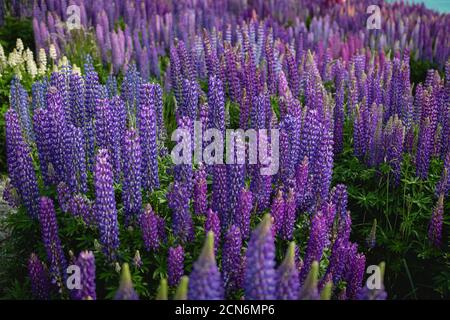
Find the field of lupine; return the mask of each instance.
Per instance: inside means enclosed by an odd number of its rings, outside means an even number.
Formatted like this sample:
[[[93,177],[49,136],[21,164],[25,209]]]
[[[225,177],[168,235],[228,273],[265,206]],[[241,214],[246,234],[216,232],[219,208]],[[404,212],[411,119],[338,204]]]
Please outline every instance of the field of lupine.
[[[343,1],[183,0],[48,0],[26,1],[0,1],[0,43],[1,171],[4,176],[3,198],[9,207],[0,216],[0,297],[8,299],[157,299],[196,300],[209,299],[368,300],[450,298],[449,189],[450,185],[450,15],[429,10],[424,6],[373,0]],[[258,158],[257,163],[227,163],[224,145],[215,164],[194,161],[175,165],[171,152],[179,140],[171,139],[175,128],[192,131],[197,120],[203,129],[276,129],[279,133],[279,169],[273,176],[260,173],[266,159]],[[366,28],[368,5],[380,6],[381,29]],[[372,274],[367,270],[377,270],[382,284],[376,288],[365,284]],[[258,145],[272,136],[257,136]]]

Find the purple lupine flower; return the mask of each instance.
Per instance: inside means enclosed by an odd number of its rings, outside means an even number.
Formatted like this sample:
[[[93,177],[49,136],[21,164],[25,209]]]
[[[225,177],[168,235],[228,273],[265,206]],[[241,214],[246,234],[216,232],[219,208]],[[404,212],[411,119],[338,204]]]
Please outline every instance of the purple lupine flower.
[[[31,284],[32,293],[34,297],[39,300],[46,300],[50,299],[50,292],[51,286],[49,277],[45,266],[43,263],[35,253],[32,253],[28,262],[28,272]]]
[[[52,180],[49,174],[49,165],[51,165],[51,151],[50,140],[48,136],[50,131],[49,119],[48,114],[48,109],[39,108],[35,110],[33,118],[33,126],[35,133],[36,146],[37,148],[41,172],[44,184],[47,186],[51,185],[53,181]]]
[[[53,283],[56,283],[59,287],[63,287],[63,277],[65,276],[66,260],[62,248],[60,239],[58,233],[58,227],[53,202],[50,198],[44,197],[40,197],[39,223],[40,221],[42,239],[47,253],[48,260],[50,264],[50,275]]]
[[[322,210],[318,211],[312,216],[308,243],[305,255],[304,266],[300,275],[301,282],[302,284],[310,270],[311,265],[313,261],[320,261],[322,256],[323,250],[326,244],[328,235],[327,232],[327,222],[325,214],[321,211]]]
[[[194,121],[197,113],[198,105],[198,100],[199,96],[197,87],[198,87],[196,80],[192,81],[185,79],[182,84],[183,99],[182,104],[178,107],[176,117],[178,118],[185,117],[189,118]]]
[[[444,194],[444,196],[445,196],[449,195],[450,187],[450,151],[448,151],[446,156],[444,160],[444,165],[440,180],[439,181],[436,186],[436,195],[439,196],[440,194]]]
[[[96,157],[94,175],[95,199],[94,212],[95,210],[100,233],[100,241],[103,246],[104,253],[110,258],[112,258],[114,252],[119,246],[119,231],[117,217],[117,213],[114,189],[113,184],[113,174],[111,165],[109,161],[109,156],[108,151],[104,149],[100,149]]]
[[[80,272],[81,272],[80,276],[81,288],[78,294],[80,300],[84,300],[88,299],[91,300],[96,300],[96,282],[95,284],[96,275],[95,258],[92,251],[84,251],[80,253],[76,263],[80,268]]]
[[[441,243],[443,223],[443,213],[444,215],[443,200],[444,197],[442,193],[439,197],[438,201],[435,208],[434,208],[428,230],[428,237],[434,246],[439,247],[440,247]]]
[[[248,239],[250,232],[250,223],[251,213],[253,206],[253,196],[251,191],[246,188],[242,188],[239,197],[239,204],[238,208],[237,213],[233,220],[235,224],[239,227],[243,239]]]
[[[297,165],[295,176],[295,191],[297,204],[300,208],[304,209],[305,203],[307,199],[309,191],[308,188],[308,184],[309,164],[308,159],[309,158],[305,157],[302,162]]]
[[[141,149],[138,132],[134,129],[128,129],[125,133],[123,152],[124,163],[123,164],[123,188],[122,195],[123,199],[125,216],[128,224],[141,212],[142,208],[141,177]]]
[[[211,230],[214,234],[215,251],[216,253],[219,246],[221,234],[220,233],[221,227],[221,223],[218,214],[211,209],[208,209],[206,216],[205,224],[204,229],[207,234]]]
[[[209,113],[208,117],[209,121],[208,128],[215,128],[219,130],[223,133],[225,132],[225,106],[224,99],[223,86],[221,80],[215,76],[209,77],[208,94],[208,99]]]
[[[241,280],[242,268],[242,260],[241,256],[242,240],[241,233],[238,227],[233,224],[229,229],[227,233],[224,238],[224,242],[222,250],[222,270],[224,281],[225,286],[227,293],[231,293],[241,288],[242,286]]]
[[[57,187],[58,202],[60,207],[63,212],[67,212],[68,210],[68,203],[70,199],[72,196],[70,191],[68,187],[64,182],[60,182]]]
[[[152,94],[151,85],[149,84],[142,84],[140,90],[139,116],[138,114],[139,122],[139,134],[142,153],[142,184],[145,190],[150,191],[159,188],[158,163],[157,159],[158,153],[157,154],[156,131],[156,119],[154,98]]]
[[[155,250],[159,248],[160,244],[160,240],[158,232],[158,221],[157,216],[154,212],[150,204],[147,204],[145,210],[140,214],[139,219],[139,224],[141,229],[144,245],[147,251]]]
[[[311,264],[309,272],[306,279],[305,280],[303,285],[301,286],[300,291],[298,298],[300,300],[319,300],[318,283],[319,265],[318,261],[313,261]]]
[[[179,105],[181,105],[182,101],[182,82],[181,63],[176,49],[174,45],[170,49],[170,73],[171,87],[174,92],[175,97],[178,104]]]
[[[5,184],[4,191],[3,189],[2,199],[12,208],[17,208],[20,204],[20,200],[16,190],[11,184],[9,179],[8,179]]]
[[[317,156],[317,160],[313,166],[313,175],[315,183],[313,187],[317,190],[316,192],[320,198],[319,198],[322,202],[327,200],[328,195],[332,177],[333,159],[333,133],[330,128],[329,122],[326,119],[325,123],[321,127],[321,137],[318,145]],[[329,114],[324,117],[329,117]]]
[[[396,186],[400,181],[402,156],[403,152],[404,132],[404,128],[402,122],[398,119],[397,115],[390,118],[386,126],[385,131],[386,161],[391,166],[393,173],[393,182]]]
[[[279,190],[276,197],[273,200],[270,213],[273,220],[273,229],[272,229],[274,236],[278,235],[281,233],[284,223],[285,203],[282,192],[283,191]]]
[[[428,171],[430,162],[432,146],[432,138],[433,136],[431,123],[430,118],[426,118],[426,119],[422,121],[420,127],[418,144],[417,148],[416,163],[416,175],[422,179],[425,179],[428,175]]]
[[[229,221],[227,213],[228,213],[228,200],[229,202],[228,193],[228,186],[226,166],[225,164],[215,164],[213,167],[213,178],[212,197],[211,204],[212,210],[218,213],[223,227],[225,230],[226,225]]]
[[[118,289],[114,297],[114,300],[139,300],[139,297],[136,291],[134,290],[131,276],[128,264],[124,263],[122,266],[121,271],[121,275],[120,284]]]
[[[183,246],[179,245],[176,247],[170,247],[168,253],[168,268],[167,266],[168,274],[168,282],[169,286],[173,287],[177,286],[181,279],[184,273],[184,251]]]
[[[69,102],[71,107],[70,118],[72,123],[76,126],[80,128],[84,126],[86,114],[85,116],[84,86],[84,82],[82,77],[75,73],[70,74],[70,79]]]
[[[277,270],[277,280],[276,295],[277,299],[282,300],[297,300],[299,291],[299,273],[297,267],[295,263],[295,243],[291,242],[287,250],[286,255],[282,263]]]
[[[167,240],[166,225],[166,221],[164,217],[158,215],[157,217],[158,231],[158,236],[161,242],[165,242]]]
[[[224,291],[222,279],[220,272],[216,264],[216,261],[214,253],[214,235],[212,231],[207,233],[207,234],[201,254],[194,264],[193,263],[192,271],[189,277],[188,290],[188,300],[220,300],[224,299]]]
[[[233,223],[233,219],[236,215],[238,210],[239,202],[239,198],[240,192],[244,184],[244,165],[238,164],[227,164],[227,173],[229,190],[228,195],[229,196],[228,203],[228,221],[226,222],[222,221],[223,226],[231,225]]]
[[[286,240],[291,240],[293,236],[294,227],[296,219],[296,207],[297,209],[296,201],[296,197],[295,193],[292,188],[291,190],[290,188],[287,198],[285,202],[284,215],[283,224],[281,229],[282,233],[282,238]]]
[[[347,214],[347,201],[348,203],[347,187],[343,184],[337,184],[332,190],[330,193],[330,197],[336,208],[336,214],[340,217],[345,217]]]
[[[244,282],[245,300],[266,300],[275,299],[276,295],[276,282],[275,259],[275,245],[273,236],[271,231],[272,227],[271,216],[266,213],[262,221],[252,233],[246,254],[246,266],[244,276]]]
[[[189,147],[183,148],[179,155],[183,157],[183,159],[188,161],[178,164],[176,164],[174,168],[174,180],[178,182],[186,185],[188,193],[187,195],[190,199],[191,196],[193,180],[192,156],[193,145],[189,141],[188,143]],[[186,130],[191,134],[191,138],[194,134],[193,129],[194,131],[193,122],[190,117],[182,117],[177,119],[178,128]],[[182,139],[186,139],[181,134],[179,137],[178,144]],[[184,140],[183,143],[184,146]]]
[[[359,289],[360,289],[364,274],[365,270],[365,265],[366,259],[364,254],[359,254],[354,255],[351,261],[351,274],[347,280],[347,286],[346,291],[347,299],[355,299]]]
[[[286,63],[288,79],[289,79],[289,86],[291,91],[295,98],[299,95],[300,81],[298,73],[298,67],[293,54],[289,48],[290,47],[286,47],[285,61]]]
[[[28,214],[32,217],[37,217],[39,209],[39,192],[35,173],[32,161],[30,148],[26,143],[23,137],[17,114],[14,110],[10,109],[5,113],[6,133],[6,139],[7,161],[8,171],[12,186],[16,189],[27,210]]]
[[[334,283],[336,285],[341,278],[344,267],[344,264],[346,260],[347,248],[347,242],[340,238],[337,238],[333,244],[331,254],[329,258],[329,262],[327,270],[325,274],[324,279],[328,279],[329,276],[331,276]],[[320,285],[321,287],[326,283],[322,280]]]
[[[69,199],[67,203],[67,211],[76,217],[81,217],[85,223],[89,226],[94,226],[96,223],[95,218],[96,218],[94,214],[93,209],[92,201],[88,199],[85,195],[76,194]]]
[[[172,220],[172,227],[174,235],[178,237],[181,242],[186,242],[192,240],[194,236],[194,233],[192,217],[189,208],[189,198],[187,188],[185,184],[175,181],[170,191],[167,196],[168,200],[168,204],[173,213]]]
[[[194,212],[199,215],[204,215],[206,212],[208,204],[207,201],[207,187],[206,172],[203,163],[200,163],[198,170],[194,174],[194,200],[193,198],[194,204]]]
[[[87,176],[86,159],[86,155],[84,143],[83,130],[80,128],[73,127],[73,137],[71,142],[73,145],[73,159],[77,177],[77,191],[84,193],[88,192],[87,191]]]

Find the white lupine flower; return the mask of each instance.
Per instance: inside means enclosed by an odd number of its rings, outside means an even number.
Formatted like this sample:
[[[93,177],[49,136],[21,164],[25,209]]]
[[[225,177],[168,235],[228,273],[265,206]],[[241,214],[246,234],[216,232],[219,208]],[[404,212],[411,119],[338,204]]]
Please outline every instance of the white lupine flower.
[[[56,49],[54,45],[55,44],[50,44],[49,49],[49,54],[50,58],[54,61],[56,61],[57,57],[57,54]]]
[[[44,75],[46,73],[47,65],[47,58],[45,50],[42,47],[39,51],[39,73],[40,75]]]
[[[33,79],[37,74],[37,68],[36,64],[34,60],[33,53],[30,49],[27,48],[25,52],[26,57],[25,59],[28,73],[30,74]]]
[[[73,64],[72,68],[72,72],[73,74],[77,74],[81,76],[81,69],[75,64]]]
[[[19,53],[22,54],[22,53],[24,49],[24,45],[21,39],[19,37],[16,41],[16,48]]]
[[[16,49],[14,49],[9,55],[8,60],[8,64],[12,67],[14,67],[21,64],[23,61],[21,55],[18,53]]]
[[[5,55],[4,50],[1,44],[0,45],[0,64],[4,65],[5,64],[7,63],[7,59]]]

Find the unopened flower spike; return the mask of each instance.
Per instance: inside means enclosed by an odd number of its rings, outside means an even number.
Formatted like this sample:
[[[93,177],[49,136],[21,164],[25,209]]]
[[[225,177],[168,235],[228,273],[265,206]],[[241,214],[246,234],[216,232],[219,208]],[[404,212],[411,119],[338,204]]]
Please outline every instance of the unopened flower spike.
[[[174,300],[187,300],[188,290],[188,286],[189,280],[188,276],[183,276],[180,280],[180,282],[177,288],[174,298]]]
[[[156,300],[168,300],[168,288],[167,279],[161,279],[156,298]]]
[[[122,266],[121,276],[119,289],[118,290],[115,295],[115,300],[139,300],[139,297],[135,290],[134,290],[128,263],[124,263]]]
[[[306,279],[304,284],[300,290],[299,299],[302,300],[318,300],[319,298],[318,288],[317,287],[318,283],[319,265],[317,261],[313,261],[308,275]]]

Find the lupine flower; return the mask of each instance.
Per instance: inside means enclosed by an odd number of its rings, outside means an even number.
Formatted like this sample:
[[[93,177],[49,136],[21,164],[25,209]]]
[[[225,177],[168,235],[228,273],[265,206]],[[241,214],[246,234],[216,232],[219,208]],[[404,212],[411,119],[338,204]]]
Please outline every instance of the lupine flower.
[[[115,295],[114,300],[139,300],[139,297],[135,290],[134,290],[130,272],[129,267],[127,263],[123,263],[121,270],[121,275],[120,284],[118,289]]]
[[[239,206],[236,215],[233,220],[235,225],[239,226],[243,239],[247,239],[250,234],[250,223],[251,213],[253,206],[252,204],[253,200],[253,196],[251,191],[245,188],[242,188],[239,197]]]
[[[308,159],[309,158],[305,157],[302,162],[298,164],[295,175],[295,190],[297,205],[302,208],[303,208],[307,199],[308,195],[308,184],[309,164]]]
[[[140,213],[142,205],[141,182],[141,149],[139,140],[139,136],[135,129],[130,129],[125,132],[123,155],[124,160],[123,167],[123,199],[125,215],[128,223]]]
[[[277,268],[276,295],[277,299],[284,300],[295,300],[298,298],[299,288],[299,275],[297,267],[295,263],[295,243],[291,242],[287,250],[286,255],[281,265]]]
[[[20,204],[20,200],[16,190],[11,184],[9,178],[6,183],[3,191],[2,198],[8,205],[9,206],[13,208],[17,208]]]
[[[158,221],[157,216],[154,212],[150,204],[147,204],[145,210],[140,214],[139,219],[139,224],[141,229],[144,245],[147,251],[155,250],[159,248],[160,244],[160,240],[158,232]]]
[[[205,214],[207,209],[207,189],[206,172],[203,164],[201,162],[198,169],[194,175],[194,193],[193,191],[194,197],[194,212],[199,215]]]
[[[371,230],[368,236],[367,237],[366,241],[369,248],[374,248],[376,244],[376,238],[377,220],[375,219],[374,218]]]
[[[274,236],[278,235],[281,231],[283,227],[284,223],[285,206],[285,202],[281,191],[278,191],[276,198],[274,198],[271,209],[271,215],[274,221],[273,226],[273,230]]]
[[[293,236],[294,227],[297,216],[296,215],[296,207],[297,209],[296,200],[296,196],[293,190],[291,189],[290,188],[288,195],[288,196],[285,202],[284,219],[281,231],[282,231],[282,238],[286,240],[291,240]]]
[[[446,156],[444,160],[444,165],[440,180],[436,186],[436,195],[444,194],[444,196],[448,196],[450,189],[450,151],[449,151]]]
[[[206,219],[204,229],[207,234],[210,231],[214,232],[215,254],[217,251],[218,245],[219,247],[221,232],[220,234],[221,226],[219,217],[217,213],[210,209],[209,208],[206,215]]]
[[[136,250],[135,255],[133,259],[133,264],[136,268],[140,269],[141,268],[143,264],[140,254],[139,250]]]
[[[350,268],[351,268],[351,273],[347,280],[348,282],[346,290],[347,299],[355,299],[358,291],[361,285],[365,270],[365,265],[366,259],[363,254],[357,254],[352,257]]]
[[[108,151],[104,149],[100,149],[96,157],[94,176],[95,198],[94,211],[96,212],[97,220],[100,232],[100,241],[103,247],[103,252],[110,257],[112,257],[114,252],[119,246],[119,234],[117,218],[117,213],[113,182],[113,174],[111,165],[109,161],[109,156]]]
[[[50,264],[50,273],[52,282],[57,284],[60,288],[63,284],[63,276],[65,276],[66,260],[62,248],[60,239],[58,233],[58,228],[54,206],[52,200],[46,197],[41,197],[40,201],[39,220],[41,228],[42,239],[47,253],[48,260]]]
[[[32,292],[34,297],[39,300],[48,300],[50,297],[50,290],[51,286],[49,277],[46,269],[44,265],[36,254],[32,253],[28,262],[28,271],[30,279]]]
[[[81,217],[86,224],[92,226],[96,224],[95,217],[92,207],[93,206],[92,201],[87,198],[86,196],[82,195],[76,194],[69,199],[67,203],[67,211],[76,217]]]
[[[442,193],[439,197],[438,201],[435,208],[434,208],[428,230],[428,236],[433,245],[440,248],[441,242],[443,223],[443,213],[444,215],[443,199],[444,197]]]
[[[225,228],[232,223],[235,216],[238,210],[239,198],[240,192],[244,184],[244,165],[236,164],[227,164],[227,173],[229,190],[228,195],[229,196],[228,203],[228,222],[222,222]]]
[[[184,273],[184,251],[182,246],[178,245],[177,247],[173,247],[169,248],[168,255],[168,282],[171,287],[177,286]]]
[[[225,286],[228,293],[232,292],[242,287],[241,279],[242,269],[241,257],[242,239],[240,231],[238,227],[233,224],[229,229],[227,233],[224,238],[224,242],[222,250],[222,270],[224,281]]]
[[[214,253],[214,235],[212,231],[207,234],[201,254],[197,260],[193,265],[191,274],[189,278],[188,300],[220,300],[224,298],[224,289],[221,275],[216,264]]]
[[[244,275],[245,278],[244,283],[245,299],[250,300],[266,300],[275,299],[276,293],[275,249],[275,245],[271,230],[272,228],[271,218],[269,214],[266,214],[261,222],[255,230],[253,230],[248,246],[246,257],[246,265]]]
[[[393,173],[393,182],[395,185],[399,183],[402,158],[403,151],[404,133],[404,128],[401,122],[396,115],[394,117],[389,119],[385,129],[386,149],[386,160],[390,165],[392,169]]]
[[[69,189],[65,183],[64,182],[60,182],[57,187],[58,199],[59,205],[63,212],[67,212],[68,210],[68,204],[71,197],[71,194]]]
[[[299,297],[300,300],[319,300],[318,283],[319,265],[317,261],[313,261],[311,264],[309,272],[300,290]]]
[[[95,281],[96,277],[95,258],[91,251],[84,251],[80,253],[76,263],[80,268],[80,272],[81,272],[80,276],[81,288],[79,294],[79,298],[85,300],[85,299],[92,300],[96,300],[96,285]]]
[[[229,221],[227,213],[228,213],[228,200],[229,202],[228,193],[228,183],[227,178],[226,165],[222,164],[216,164],[213,168],[213,184],[211,204],[212,209],[219,214],[222,225],[224,229]]]
[[[188,193],[184,184],[175,181],[172,187],[167,196],[168,200],[168,204],[171,209],[173,213],[172,224],[173,233],[183,242],[186,242],[192,240],[194,236],[194,233],[192,217],[189,208],[189,200]]]

